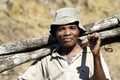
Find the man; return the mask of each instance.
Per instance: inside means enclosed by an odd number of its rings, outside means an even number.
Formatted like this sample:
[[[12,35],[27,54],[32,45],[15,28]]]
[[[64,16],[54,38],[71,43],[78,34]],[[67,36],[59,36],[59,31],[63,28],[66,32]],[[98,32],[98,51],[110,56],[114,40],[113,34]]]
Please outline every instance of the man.
[[[108,70],[106,65],[100,53],[100,42],[101,44],[100,36],[96,36],[96,34],[95,33],[88,35],[89,47],[85,46],[83,48],[79,42],[78,37],[85,33],[85,29],[80,25],[79,18],[79,14],[77,10],[73,8],[62,8],[57,11],[54,19],[54,23],[51,24],[51,29],[50,33],[58,40],[59,44],[59,46],[54,49],[51,54],[47,56],[42,59],[38,60],[35,64],[31,65],[29,69],[21,76],[20,75],[19,80],[106,80],[106,79],[110,80],[110,78]]]

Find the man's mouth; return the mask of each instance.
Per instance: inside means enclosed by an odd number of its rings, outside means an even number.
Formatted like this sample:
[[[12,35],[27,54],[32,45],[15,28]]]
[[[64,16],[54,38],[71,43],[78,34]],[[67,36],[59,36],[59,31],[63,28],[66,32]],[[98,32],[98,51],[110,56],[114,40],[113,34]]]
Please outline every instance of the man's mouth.
[[[63,39],[64,42],[69,42],[73,40],[71,37],[66,37],[64,38]]]

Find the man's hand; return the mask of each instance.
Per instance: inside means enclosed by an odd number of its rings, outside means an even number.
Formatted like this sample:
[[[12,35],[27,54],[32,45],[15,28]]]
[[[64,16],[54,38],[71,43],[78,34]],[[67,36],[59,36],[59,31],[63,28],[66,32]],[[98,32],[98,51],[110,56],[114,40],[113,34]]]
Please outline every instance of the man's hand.
[[[99,54],[101,42],[100,35],[97,33],[92,33],[94,34],[89,34],[88,37],[89,45],[92,52],[94,56],[98,56]]]
[[[100,35],[97,33],[92,33],[94,34],[89,34],[88,37],[89,45],[91,50],[93,54],[94,64],[94,73],[93,80],[106,80],[104,71],[103,70],[100,58],[100,46],[101,42]]]

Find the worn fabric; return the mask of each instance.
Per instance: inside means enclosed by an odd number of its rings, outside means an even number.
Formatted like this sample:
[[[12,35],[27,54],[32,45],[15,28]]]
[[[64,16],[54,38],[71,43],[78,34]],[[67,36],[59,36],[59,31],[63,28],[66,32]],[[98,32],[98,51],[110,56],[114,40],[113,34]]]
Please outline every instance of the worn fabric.
[[[92,80],[92,77],[94,73],[94,67],[93,56],[89,48],[87,48],[89,47],[85,48],[78,53],[69,60],[66,59],[64,55],[62,55],[62,56],[57,53],[57,50],[53,51],[51,55],[47,56],[44,58],[40,60],[39,60],[31,66],[29,68],[23,75],[19,76],[19,80]],[[101,55],[102,66],[103,66],[106,77],[109,80],[111,80],[110,77],[108,69],[105,62],[104,61],[103,57]]]
[[[54,18],[54,22],[50,25],[52,30],[52,27],[57,27],[54,25],[63,25],[71,23],[78,22],[79,23],[79,27],[83,34],[86,30],[85,29],[81,24],[79,20],[80,20],[80,14],[75,8],[67,7],[66,8],[62,8],[56,11]]]
[[[74,8],[66,7],[68,8],[62,8],[56,11],[56,13],[54,17],[54,22],[50,25],[62,25],[75,22],[76,21],[80,22],[79,21],[80,19],[79,18],[80,16],[78,11]]]

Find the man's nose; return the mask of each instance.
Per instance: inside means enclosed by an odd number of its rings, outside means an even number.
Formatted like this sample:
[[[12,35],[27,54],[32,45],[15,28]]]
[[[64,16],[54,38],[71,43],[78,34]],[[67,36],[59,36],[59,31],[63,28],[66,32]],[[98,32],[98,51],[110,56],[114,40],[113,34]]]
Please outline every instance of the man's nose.
[[[64,31],[65,35],[70,35],[71,33],[72,32],[68,29],[65,29],[65,33]]]

